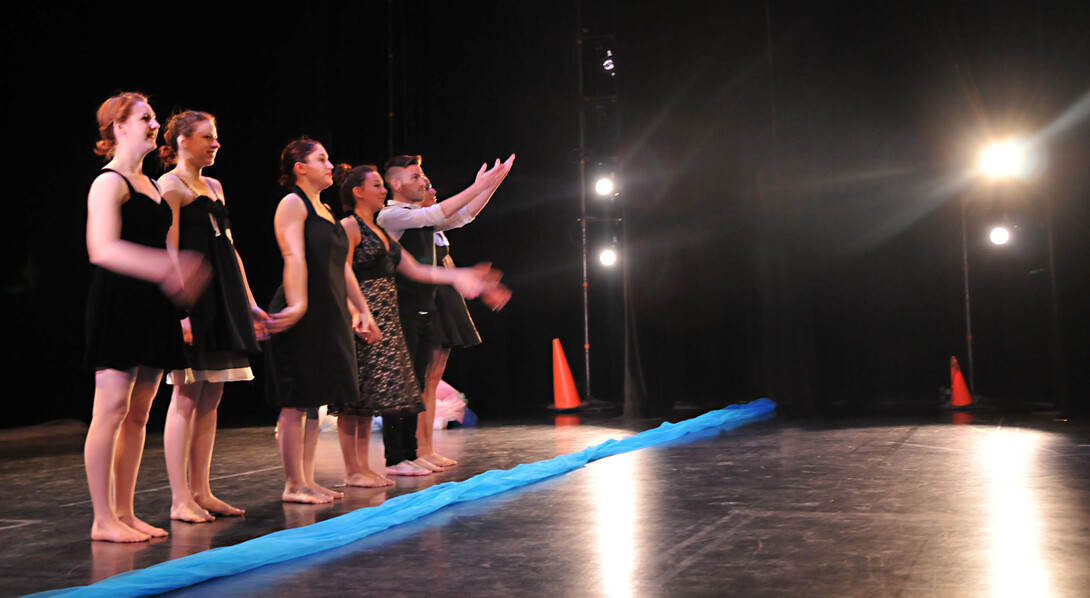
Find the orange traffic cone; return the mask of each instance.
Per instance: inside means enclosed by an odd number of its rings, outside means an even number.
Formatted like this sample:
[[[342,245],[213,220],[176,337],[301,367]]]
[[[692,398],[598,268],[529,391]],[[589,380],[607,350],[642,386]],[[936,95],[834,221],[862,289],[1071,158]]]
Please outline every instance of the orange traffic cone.
[[[573,410],[581,407],[581,402],[565,356],[561,347],[559,339],[553,339],[554,406],[555,410]]]
[[[971,396],[966,384],[956,357],[951,356],[950,360],[951,376],[951,407],[958,408],[971,406],[972,401]]]

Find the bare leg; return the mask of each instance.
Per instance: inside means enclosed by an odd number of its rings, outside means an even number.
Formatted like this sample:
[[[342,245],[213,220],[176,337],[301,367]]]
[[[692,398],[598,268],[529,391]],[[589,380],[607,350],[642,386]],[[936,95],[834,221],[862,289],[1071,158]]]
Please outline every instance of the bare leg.
[[[192,384],[178,384],[174,386],[171,402],[168,409],[164,431],[164,442],[165,458],[172,496],[170,512],[171,519],[194,523],[209,522],[215,518],[194,501],[187,476],[189,467],[191,439],[197,405],[204,386],[203,381]]]
[[[376,473],[369,468],[369,450],[371,418],[351,415],[339,415],[338,420],[338,435],[345,463],[346,474],[344,479],[346,486],[367,487],[380,487],[394,485],[392,481]]]
[[[324,495],[318,495],[309,489],[304,474],[304,420],[307,414],[301,409],[283,408],[278,420],[277,433],[285,474],[285,486],[281,501],[315,504],[332,502],[332,498]]]
[[[457,461],[438,455],[434,450],[433,443],[437,388],[442,378],[451,349],[440,347],[435,347],[427,371],[423,396],[425,411],[419,414],[416,434],[418,447],[417,451],[419,458],[436,467],[445,468],[457,465]]]
[[[157,392],[162,372],[138,365],[129,405],[129,409],[122,424],[115,456],[115,506],[119,519],[131,527],[152,537],[165,537],[169,533],[165,530],[148,524],[135,516],[133,506],[136,482],[143,451],[146,432],[146,425],[152,402]]]
[[[189,464],[189,483],[191,494],[196,503],[206,510],[220,515],[235,516],[244,514],[245,510],[233,506],[221,500],[213,495],[210,488],[210,467],[217,426],[218,410],[223,391],[223,383],[205,382],[203,387],[194,417]]]
[[[94,518],[91,530],[91,539],[118,542],[138,542],[148,540],[150,536],[132,528],[120,520],[116,514],[113,495],[114,483],[114,463],[120,429],[127,414],[135,377],[135,370],[126,371],[106,369],[96,371],[93,413],[86,439],[84,452],[86,473],[93,506]]]
[[[372,425],[373,421],[372,417],[359,417],[359,430],[357,436],[357,453],[360,459],[360,463],[366,474],[372,476],[378,482],[380,486],[396,486],[395,481],[371,469],[369,459],[369,448],[372,432]]]
[[[342,498],[343,493],[329,489],[317,483],[314,478],[314,472],[317,446],[319,437],[319,420],[307,418],[305,422],[305,428],[303,460],[303,473],[306,486],[312,494],[323,495],[331,499]]]

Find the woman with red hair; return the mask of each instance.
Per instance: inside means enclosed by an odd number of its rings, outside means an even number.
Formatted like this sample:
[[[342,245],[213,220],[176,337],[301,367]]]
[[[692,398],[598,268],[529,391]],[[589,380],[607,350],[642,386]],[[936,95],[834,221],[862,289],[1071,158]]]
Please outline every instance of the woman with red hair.
[[[172,208],[164,201],[155,183],[141,172],[144,157],[156,148],[159,124],[145,96],[135,93],[122,93],[105,101],[97,111],[101,138],[94,151],[110,160],[93,182],[88,195],[87,248],[94,271],[88,297],[86,366],[95,371],[95,391],[93,413],[85,444],[85,465],[94,513],[91,539],[119,542],[137,542],[168,535],[166,531],[136,518],[133,507],[136,480],[142,455],[147,417],[164,369],[185,371],[187,366],[177,306],[188,306],[202,292],[208,273],[199,255],[168,250],[167,235],[173,221]]]

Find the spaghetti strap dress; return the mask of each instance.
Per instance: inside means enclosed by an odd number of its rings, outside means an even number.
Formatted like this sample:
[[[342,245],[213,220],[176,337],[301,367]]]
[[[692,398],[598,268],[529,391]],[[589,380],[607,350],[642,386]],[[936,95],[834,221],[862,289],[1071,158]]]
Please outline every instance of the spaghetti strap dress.
[[[389,250],[383,241],[359,216],[353,213],[361,233],[361,240],[354,250],[352,267],[373,317],[382,334],[381,341],[368,343],[357,337],[355,343],[359,382],[359,401],[354,404],[340,404],[330,405],[329,413],[363,416],[382,415],[408,416],[424,410],[420,386],[415,376],[402,330],[398,309],[398,295],[395,279],[396,269],[401,259],[401,246],[387,234]]]
[[[88,296],[86,315],[86,330],[85,367],[90,370],[105,369],[125,370],[138,366],[170,370],[183,370],[188,367],[180,323],[181,313],[161,291],[156,283],[120,274],[94,266]],[[161,198],[157,201],[137,191],[125,176],[110,169],[102,169],[122,177],[128,187],[129,199],[120,205],[122,240],[157,249],[166,249],[166,237],[173,220],[171,207]]]
[[[260,353],[260,347],[256,338],[249,302],[230,232],[229,214],[222,199],[200,195],[183,179],[177,177],[196,197],[192,202],[181,207],[179,217],[179,249],[198,251],[212,268],[213,275],[207,287],[189,312],[193,343],[187,348],[196,380],[214,382],[253,380],[253,375],[246,355]],[[168,383],[174,383],[173,376],[168,376]]]
[[[468,311],[464,298],[451,286],[441,285],[436,289],[436,310],[437,316],[432,327],[432,345],[448,348],[466,348],[481,344],[482,340]],[[449,255],[449,243],[441,232],[435,232],[437,242],[441,237],[444,243],[436,243],[436,265],[445,264]]]
[[[303,191],[297,187],[293,192],[306,204],[307,214],[304,226],[305,256],[307,271],[307,311],[297,323],[287,330],[273,335],[264,344],[266,368],[266,402],[283,408],[310,409],[333,403],[354,403],[358,401],[358,389],[354,348],[345,282],[345,265],[348,247],[347,237],[341,225],[319,216]],[[279,312],[288,305],[281,285],[267,308],[270,314]]]

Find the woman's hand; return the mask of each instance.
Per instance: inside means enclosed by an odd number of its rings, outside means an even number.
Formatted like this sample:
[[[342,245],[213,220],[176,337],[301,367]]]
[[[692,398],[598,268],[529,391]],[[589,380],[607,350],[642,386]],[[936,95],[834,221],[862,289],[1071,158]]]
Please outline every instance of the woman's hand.
[[[192,332],[191,321],[188,316],[180,321],[180,324],[182,329],[183,341],[188,345],[193,346],[193,336]]]
[[[268,325],[271,319],[269,315],[257,305],[253,305],[250,309],[250,314],[253,321],[255,333],[258,340],[262,341],[269,339]]]
[[[204,290],[211,277],[211,269],[199,253],[191,251],[181,251],[173,262],[175,267],[158,283],[161,290],[175,305],[183,308],[192,306]]]
[[[305,315],[306,309],[300,306],[288,306],[279,312],[273,314],[269,314],[266,326],[267,332],[273,334],[282,332],[292,327]]]
[[[356,312],[353,315],[352,328],[359,337],[369,344],[377,342],[382,339],[382,334],[375,321],[370,313],[363,314]]]
[[[497,283],[495,286],[482,292],[479,299],[493,311],[499,311],[504,307],[511,297],[512,293],[510,289],[504,285]]]
[[[460,268],[456,270],[455,280],[452,286],[465,298],[469,299],[476,298],[484,292],[498,285],[503,272],[492,269],[490,263],[484,262],[468,268]]]

